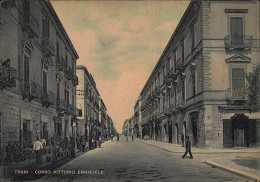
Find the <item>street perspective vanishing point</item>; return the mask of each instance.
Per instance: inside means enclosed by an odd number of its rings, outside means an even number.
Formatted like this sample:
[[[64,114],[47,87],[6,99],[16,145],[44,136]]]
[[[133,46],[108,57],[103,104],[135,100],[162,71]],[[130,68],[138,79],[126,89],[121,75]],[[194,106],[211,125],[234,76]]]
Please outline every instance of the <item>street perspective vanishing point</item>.
[[[260,0],[171,0],[167,1],[151,0],[126,1],[106,0],[71,0],[67,1],[51,0],[0,0],[0,182],[20,181],[103,182],[138,182],[149,181],[162,182],[195,181],[223,182],[227,181],[256,182],[260,180]]]

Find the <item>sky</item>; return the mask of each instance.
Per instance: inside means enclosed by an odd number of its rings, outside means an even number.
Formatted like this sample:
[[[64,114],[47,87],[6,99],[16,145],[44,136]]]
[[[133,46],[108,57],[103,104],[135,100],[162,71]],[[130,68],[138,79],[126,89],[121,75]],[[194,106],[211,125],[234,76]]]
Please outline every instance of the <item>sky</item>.
[[[90,1],[82,0],[50,0],[76,50],[79,56],[76,64],[86,66],[88,70],[94,77],[99,93],[105,104],[109,115],[113,120],[117,131],[121,133],[123,122],[127,119],[133,116],[135,103],[139,96],[141,91],[155,66],[188,5],[189,1],[180,0],[156,1],[106,1],[94,0]]]

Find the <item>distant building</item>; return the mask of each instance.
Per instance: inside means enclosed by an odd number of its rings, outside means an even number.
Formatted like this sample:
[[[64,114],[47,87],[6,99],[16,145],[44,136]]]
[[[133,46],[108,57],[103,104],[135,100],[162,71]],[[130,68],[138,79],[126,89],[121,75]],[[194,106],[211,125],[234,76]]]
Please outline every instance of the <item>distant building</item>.
[[[140,94],[142,121],[142,136],[155,140],[181,144],[181,133],[190,137],[193,146],[198,147],[211,147],[215,148],[232,147],[248,147],[260,144],[260,112],[253,113],[245,106],[248,101],[248,95],[246,75],[253,70],[253,66],[259,64],[259,15],[259,1],[254,0],[240,1],[235,1],[192,0],[189,5],[156,65]]]
[[[97,89],[96,84],[94,79],[85,66],[79,65],[77,67],[77,74],[79,78],[79,83],[77,87],[77,106],[80,111],[81,115],[82,116],[78,117],[80,121],[79,123],[80,123],[79,127],[80,135],[92,136],[97,137],[97,136],[101,136],[106,139],[109,132],[110,134],[113,127],[112,125],[111,127],[112,120],[107,114],[107,110],[105,105]]]
[[[1,138],[0,143],[1,148],[7,145],[7,142],[19,141],[22,148],[26,147],[31,142],[35,141],[36,137],[46,138],[47,142],[50,138],[62,138],[66,136],[71,136],[76,134],[76,126],[77,122],[76,115],[76,86],[78,83],[78,79],[76,75],[76,61],[78,57],[77,53],[53,8],[49,1],[36,1],[25,0],[21,1],[2,1],[0,9],[0,110],[0,134]]]

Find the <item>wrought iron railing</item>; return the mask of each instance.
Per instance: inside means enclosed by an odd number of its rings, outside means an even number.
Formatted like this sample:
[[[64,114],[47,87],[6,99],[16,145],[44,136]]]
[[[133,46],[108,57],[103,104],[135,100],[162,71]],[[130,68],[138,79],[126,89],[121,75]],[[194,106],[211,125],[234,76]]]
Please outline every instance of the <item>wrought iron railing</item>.
[[[42,95],[42,106],[50,107],[48,106],[53,105],[54,105],[55,99],[55,94],[54,93],[50,91],[45,91],[47,92],[43,92]]]
[[[229,35],[224,38],[225,48],[229,50],[230,49],[232,48],[237,49],[247,48],[251,48],[253,44],[253,36],[251,35],[238,36],[236,35]]]
[[[36,98],[40,99],[41,97],[41,88],[40,84],[39,84],[34,81],[30,79],[30,80],[24,82],[23,94],[23,98],[24,98],[28,97],[29,101],[34,99]]]
[[[42,45],[43,49],[42,49],[44,53],[46,53],[53,56],[55,53],[54,54],[55,50],[54,52],[54,46],[51,40],[49,40],[51,39],[47,37],[43,37],[42,40]]]
[[[29,31],[30,35],[36,35],[38,36],[39,29],[39,25],[36,18],[34,17],[32,13],[25,13],[23,17],[23,30],[28,31]]]
[[[56,60],[56,69],[59,71],[63,71],[64,69],[65,61],[63,57],[61,56],[58,57],[57,55]]]
[[[247,100],[247,92],[246,88],[230,88],[226,90],[226,99],[229,100]]]
[[[67,109],[67,102],[63,99],[59,98],[57,102],[57,110],[62,111],[66,111]]]
[[[74,86],[77,86],[78,84],[78,77],[76,75],[72,78],[72,82]]]
[[[6,87],[6,86],[11,87],[15,87],[16,85],[17,71],[13,68],[9,66],[0,65],[0,89],[2,89]]]

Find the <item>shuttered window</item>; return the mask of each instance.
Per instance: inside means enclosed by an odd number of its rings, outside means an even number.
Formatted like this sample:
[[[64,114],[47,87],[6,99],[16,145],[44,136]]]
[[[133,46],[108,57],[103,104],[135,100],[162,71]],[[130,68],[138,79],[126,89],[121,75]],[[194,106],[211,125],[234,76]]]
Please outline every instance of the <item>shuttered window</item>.
[[[47,71],[45,70],[43,70],[43,93],[47,93]]]
[[[243,43],[243,27],[242,18],[240,17],[233,17],[229,20],[231,21],[231,44],[240,45],[244,44]]]
[[[240,88],[244,88],[245,84],[245,73],[244,68],[233,68],[232,71],[232,87],[233,89]]]
[[[45,19],[42,19],[42,36],[45,38],[49,38],[49,21]]]
[[[29,89],[29,57],[25,55],[24,56],[24,85],[25,89],[24,87],[25,90]]]

